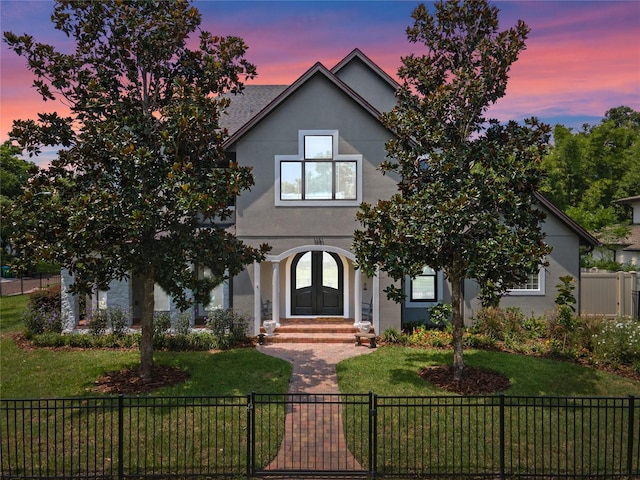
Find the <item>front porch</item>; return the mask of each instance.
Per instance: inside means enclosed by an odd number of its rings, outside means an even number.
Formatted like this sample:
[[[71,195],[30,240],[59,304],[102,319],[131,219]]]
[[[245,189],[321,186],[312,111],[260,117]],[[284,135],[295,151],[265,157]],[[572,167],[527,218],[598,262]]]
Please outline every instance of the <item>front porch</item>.
[[[379,276],[365,277],[360,269],[354,268],[355,258],[351,252],[338,247],[322,245],[304,245],[289,249],[278,255],[270,255],[261,263],[254,263],[252,279],[253,287],[253,310],[254,316],[253,335],[259,335],[264,328],[264,321],[274,319],[281,335],[296,333],[297,338],[322,338],[343,334],[343,342],[351,341],[358,325],[364,320],[371,323],[373,331],[379,332]],[[341,330],[333,332],[337,325],[341,325]]]

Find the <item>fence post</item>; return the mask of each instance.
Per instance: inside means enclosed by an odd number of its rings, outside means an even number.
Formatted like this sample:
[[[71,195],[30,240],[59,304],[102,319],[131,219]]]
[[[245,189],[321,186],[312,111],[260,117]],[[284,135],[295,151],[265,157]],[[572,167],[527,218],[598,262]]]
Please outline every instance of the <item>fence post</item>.
[[[369,450],[368,454],[369,458],[369,474],[371,478],[375,478],[377,474],[377,396],[370,391],[369,394]]]
[[[635,407],[634,403],[635,397],[630,394],[629,399],[628,431],[627,459],[627,474],[628,478],[632,478],[633,462],[633,451],[634,427],[634,411]]]
[[[118,434],[117,432],[118,439],[118,479],[123,480],[124,476],[124,462],[123,458],[124,454],[124,431],[124,409],[123,394],[118,394]]]
[[[252,478],[255,472],[255,396],[255,392],[247,394],[247,463],[246,472],[247,478]]]
[[[500,439],[500,479],[505,480],[505,396],[503,392],[499,396],[499,425],[500,433],[499,431]]]

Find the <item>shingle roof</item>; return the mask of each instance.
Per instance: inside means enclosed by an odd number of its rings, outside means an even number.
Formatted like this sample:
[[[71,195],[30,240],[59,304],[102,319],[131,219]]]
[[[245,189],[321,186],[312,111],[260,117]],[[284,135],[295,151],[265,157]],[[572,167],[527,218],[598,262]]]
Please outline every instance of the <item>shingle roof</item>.
[[[221,117],[221,124],[228,129],[229,135],[232,135],[279,95],[287,88],[287,85],[245,85],[243,93],[238,95],[228,94],[227,96],[232,100],[229,106],[226,110],[226,114]]]

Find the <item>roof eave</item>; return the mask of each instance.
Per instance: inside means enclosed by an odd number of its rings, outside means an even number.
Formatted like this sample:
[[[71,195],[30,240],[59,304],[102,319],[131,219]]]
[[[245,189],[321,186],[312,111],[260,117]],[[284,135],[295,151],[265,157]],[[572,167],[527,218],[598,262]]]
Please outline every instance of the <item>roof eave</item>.
[[[557,218],[573,231],[580,239],[582,243],[591,247],[601,246],[601,242],[597,239],[561,210],[541,193],[536,191],[534,194],[539,203],[543,205],[548,210]]]

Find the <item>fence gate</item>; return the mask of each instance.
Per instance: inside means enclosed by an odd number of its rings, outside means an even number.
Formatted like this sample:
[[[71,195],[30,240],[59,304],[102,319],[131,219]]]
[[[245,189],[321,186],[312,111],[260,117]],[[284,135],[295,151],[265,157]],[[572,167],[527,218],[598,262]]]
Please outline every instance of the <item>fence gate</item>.
[[[253,394],[250,408],[253,412],[251,421],[255,439],[251,455],[252,471],[261,476],[290,474],[301,475],[318,474],[335,476],[361,474],[365,477],[373,468],[371,463],[373,455],[371,440],[372,418],[370,394],[300,394],[283,395]],[[355,457],[362,459],[365,464],[361,464]]]

